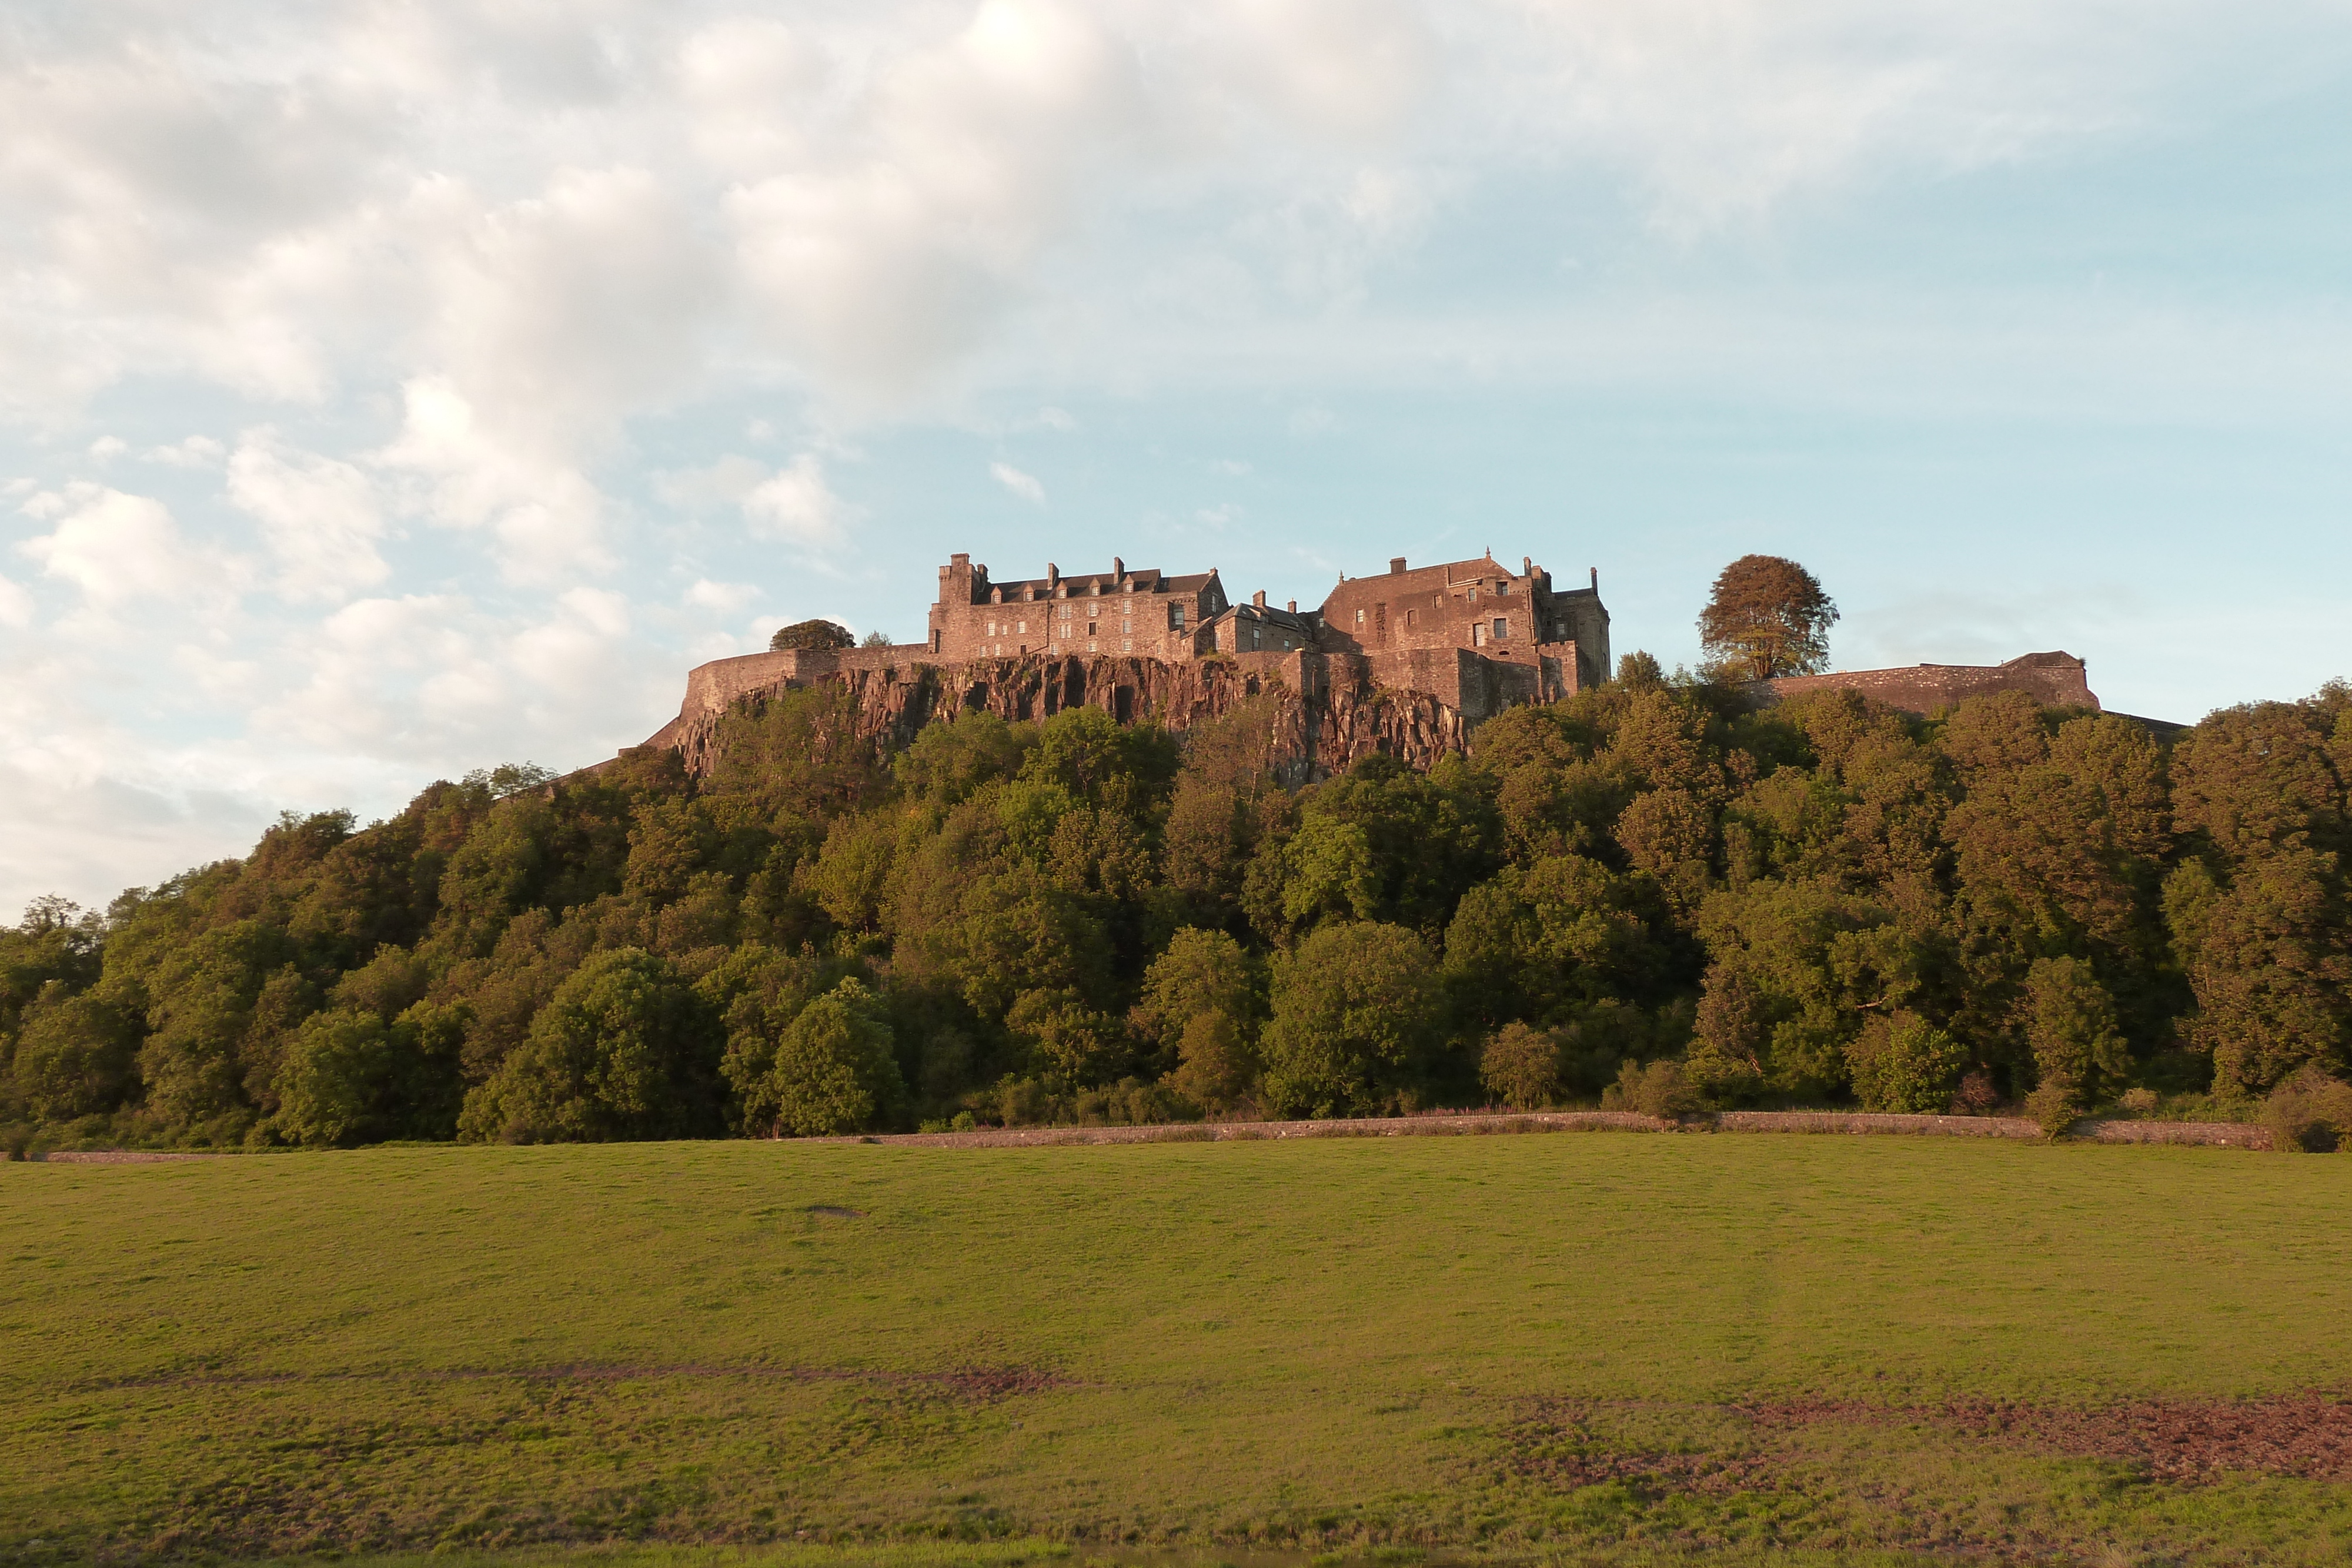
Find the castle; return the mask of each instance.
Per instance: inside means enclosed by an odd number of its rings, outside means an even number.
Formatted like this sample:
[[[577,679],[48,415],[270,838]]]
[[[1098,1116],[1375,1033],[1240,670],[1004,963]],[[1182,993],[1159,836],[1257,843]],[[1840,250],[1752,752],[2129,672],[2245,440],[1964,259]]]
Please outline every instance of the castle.
[[[1217,570],[1174,576],[1114,560],[1106,571],[998,580],[961,552],[940,568],[923,643],[853,648],[846,634],[784,639],[771,652],[711,662],[691,671],[681,713],[646,744],[681,751],[691,772],[712,766],[717,720],[733,704],[776,691],[835,682],[858,705],[861,727],[904,740],[931,718],[973,709],[1026,720],[1077,706],[1100,706],[1122,722],[1149,717],[1181,730],[1264,694],[1277,698],[1278,772],[1298,780],[1340,770],[1363,754],[1384,751],[1424,766],[1444,750],[1461,748],[1473,724],[1517,704],[1554,701],[1609,678],[1609,619],[1593,570],[1586,585],[1562,590],[1528,557],[1514,570],[1491,555],[1416,568],[1395,557],[1382,574],[1340,580],[1317,610],[1271,606],[1264,591],[1231,602]]]
[[[1246,604],[1229,604],[1217,570],[1171,578],[1154,569],[1130,571],[1118,557],[1108,573],[1065,576],[1050,562],[1043,578],[999,582],[961,552],[942,568],[921,653],[949,664],[986,657],[1131,655],[1173,663],[1218,655],[1245,657],[1302,653],[1364,659],[1378,685],[1430,693],[1476,716],[1513,701],[1547,700],[1602,681],[1609,676],[1608,615],[1599,598],[1597,568],[1588,587],[1556,591],[1549,573],[1525,558],[1517,573],[1489,556],[1412,570],[1404,558],[1392,558],[1383,576],[1341,580],[1319,609],[1301,613],[1295,599],[1276,610],[1258,591]],[[1499,706],[1479,700],[1490,687],[1507,694]]]

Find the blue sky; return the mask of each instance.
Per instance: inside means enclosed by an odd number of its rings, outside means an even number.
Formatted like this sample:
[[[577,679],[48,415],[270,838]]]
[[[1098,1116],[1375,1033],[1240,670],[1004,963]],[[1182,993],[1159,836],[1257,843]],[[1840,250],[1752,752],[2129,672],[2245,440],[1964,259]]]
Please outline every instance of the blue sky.
[[[913,637],[940,561],[961,549],[1009,574],[1129,560],[1316,602],[1338,572],[1492,549],[1601,580],[1619,647],[1695,660],[1694,616],[1716,570],[1750,549],[1801,559],[1840,601],[1839,665],[1979,661],[2064,647],[2111,707],[2180,719],[2352,674],[2341,596],[2352,566],[2352,5],[2320,5],[1305,0],[672,5],[92,5],[15,9],[0,49],[0,906],[53,890],[89,902],[244,848],[281,809],[390,812],[430,779],[509,759],[572,768],[649,735],[675,707],[686,669],[812,613]]]

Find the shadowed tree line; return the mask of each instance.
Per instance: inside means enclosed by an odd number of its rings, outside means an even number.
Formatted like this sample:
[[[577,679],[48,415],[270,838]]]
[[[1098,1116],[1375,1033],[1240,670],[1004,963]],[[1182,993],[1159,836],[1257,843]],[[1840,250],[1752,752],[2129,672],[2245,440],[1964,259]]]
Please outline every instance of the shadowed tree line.
[[[729,716],[717,775],[697,785],[663,752],[558,784],[524,768],[434,784],[394,818],[359,831],[348,812],[282,819],[248,855],[123,894],[100,916],[47,900],[0,938],[0,1117],[15,1147],[81,1142],[194,1145],[809,1134],[920,1125],[1373,1113],[1463,1104],[1820,1105],[1965,1113],[2021,1102],[2052,1126],[2104,1105],[2242,1113],[2263,1099],[2312,1147],[2352,1129],[2352,907],[2347,901],[2352,689],[2218,712],[2167,746],[2136,722],[1993,696],[1926,722],[1832,691],[1758,710],[1732,685],[1668,679],[1633,654],[1612,683],[1554,706],[1508,711],[1424,775],[1382,757],[1295,793],[1269,778],[1270,710],[1256,706],[1181,738],[1080,709],[1033,725],[968,714],[890,755],[856,737],[837,692],[793,692]]]

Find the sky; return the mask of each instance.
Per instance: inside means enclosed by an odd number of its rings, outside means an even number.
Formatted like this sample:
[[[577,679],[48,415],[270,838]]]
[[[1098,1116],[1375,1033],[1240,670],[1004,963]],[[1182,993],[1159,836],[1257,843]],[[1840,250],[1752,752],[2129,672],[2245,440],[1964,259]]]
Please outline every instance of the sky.
[[[51,892],[90,904],[246,849],[282,810],[391,814],[430,781],[512,760],[569,770],[646,737],[675,711],[693,664],[763,648],[775,626],[817,614],[912,641],[951,551],[1007,577],[1129,565],[1221,572],[1230,591],[1318,603],[1339,574],[1492,551],[1601,582],[1616,648],[1696,663],[1695,617],[1717,570],[1751,550],[1802,560],[1839,602],[1835,666],[1985,662],[2063,647],[2110,708],[2179,720],[2352,676],[2352,0],[980,0],[748,5],[412,0],[16,0],[0,18],[0,913]]]

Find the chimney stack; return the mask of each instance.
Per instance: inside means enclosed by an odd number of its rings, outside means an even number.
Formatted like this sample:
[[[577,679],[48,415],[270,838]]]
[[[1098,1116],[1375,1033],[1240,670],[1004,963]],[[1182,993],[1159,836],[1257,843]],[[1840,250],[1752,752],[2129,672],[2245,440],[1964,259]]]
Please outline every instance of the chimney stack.
[[[1407,568],[1406,557],[1391,558],[1389,564],[1391,574],[1403,574]]]
[[[1287,601],[1286,608],[1288,612],[1295,614],[1297,610],[1297,601],[1294,599]]]
[[[1114,556],[1114,581],[1118,582],[1123,582],[1126,577],[1126,573],[1122,558]]]
[[[1261,590],[1255,592],[1253,596],[1253,604],[1262,610],[1265,605],[1267,596],[1265,591]]]
[[[1049,562],[1046,577],[1046,582],[1049,592],[1058,586],[1060,576],[1056,563]]]
[[[1590,568],[1591,577],[1591,585],[1592,590],[1597,592],[1598,583],[1598,574],[1597,566]]]

